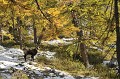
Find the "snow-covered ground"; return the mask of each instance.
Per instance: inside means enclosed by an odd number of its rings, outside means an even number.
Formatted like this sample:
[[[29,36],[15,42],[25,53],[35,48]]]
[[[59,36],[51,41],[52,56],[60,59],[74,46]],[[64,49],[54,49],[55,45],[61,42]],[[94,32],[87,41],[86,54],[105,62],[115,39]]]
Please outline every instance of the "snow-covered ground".
[[[37,63],[33,62],[29,63],[31,62],[24,62],[23,55],[24,55],[22,50],[13,48],[5,49],[3,49],[5,48],[1,46],[0,55],[0,76],[4,77],[2,78],[5,79],[11,79],[12,75],[10,74],[14,73],[14,70],[21,70],[25,72],[26,72],[26,73],[29,77],[31,79],[39,79],[37,78],[42,77],[44,79],[74,79],[74,77],[62,71],[56,70],[57,69],[52,69],[48,67],[38,68],[40,67],[33,66]],[[47,51],[46,56],[49,58],[53,56],[48,54],[51,53]]]
[[[42,41],[42,45],[43,44],[56,45],[64,44],[65,45],[72,44],[72,41],[76,39],[74,38],[63,38],[59,40],[54,40],[46,41]]]
[[[97,78],[95,77],[87,77],[81,76],[75,77],[71,75],[70,74],[63,71],[57,70],[58,69],[54,69],[47,67],[43,67],[41,68],[36,66],[34,66],[38,63],[29,61],[25,62],[23,56],[24,54],[22,50],[14,48],[5,48],[1,46],[0,47],[0,77],[2,77],[2,79],[11,79],[11,78],[15,72],[15,71],[20,70],[26,73],[29,78],[30,79],[98,79],[98,76]],[[49,59],[53,58],[55,53],[56,52],[42,51],[37,54],[39,55],[43,55],[47,57]]]
[[[54,58],[54,56],[56,53],[56,52],[44,51],[39,51],[41,52],[36,55],[39,56],[45,56],[48,60],[49,58],[49,60]]]

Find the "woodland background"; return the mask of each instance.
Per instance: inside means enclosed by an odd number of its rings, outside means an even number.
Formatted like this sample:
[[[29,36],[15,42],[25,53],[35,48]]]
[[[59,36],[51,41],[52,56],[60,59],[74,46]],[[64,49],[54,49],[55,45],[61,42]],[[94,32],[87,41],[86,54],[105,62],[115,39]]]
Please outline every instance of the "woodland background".
[[[102,63],[105,60],[111,60],[112,58],[116,58],[116,52],[115,54],[116,48],[116,42],[117,38],[116,31],[116,25],[114,6],[115,5],[114,0],[0,0],[0,43],[2,46],[9,47],[21,48],[27,47],[31,48],[36,46],[40,46],[40,50],[46,50],[55,51],[57,52],[56,57],[58,57],[56,64],[54,60],[54,62],[45,60],[41,58],[38,58],[38,62],[41,63],[46,63],[47,61],[47,65],[49,65],[53,67],[53,64],[56,68],[67,71],[74,75],[84,74],[85,75],[90,75],[99,76],[107,79],[108,78],[113,78],[116,76],[113,69],[106,67],[103,66]],[[57,45],[47,45],[42,43],[42,41],[48,41],[56,39],[61,39],[63,38],[74,38],[76,39],[72,41],[72,44],[66,45],[59,44]],[[67,67],[63,67],[60,63],[64,63]],[[119,9],[120,5],[118,2],[118,7]],[[92,64],[93,67],[89,69],[90,68]],[[52,65],[51,64],[51,63],[48,62],[52,62]],[[65,59],[63,60],[60,59]]]

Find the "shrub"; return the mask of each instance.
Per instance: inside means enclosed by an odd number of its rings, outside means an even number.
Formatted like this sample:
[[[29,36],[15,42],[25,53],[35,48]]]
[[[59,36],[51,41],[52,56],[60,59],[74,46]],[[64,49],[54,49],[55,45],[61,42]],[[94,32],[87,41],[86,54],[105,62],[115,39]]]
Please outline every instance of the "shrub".
[[[74,44],[69,44],[71,45],[66,45],[62,46],[55,50],[56,53],[57,51],[56,56],[62,59],[65,59],[63,58],[67,59],[66,58],[71,59],[73,59],[73,56],[76,51],[76,48]]]
[[[45,58],[47,57],[43,56],[38,56],[37,58],[37,62],[47,64],[51,63],[49,62],[51,61]]]
[[[2,42],[2,45],[6,47],[10,47],[15,45],[15,41],[11,40],[6,40]]]

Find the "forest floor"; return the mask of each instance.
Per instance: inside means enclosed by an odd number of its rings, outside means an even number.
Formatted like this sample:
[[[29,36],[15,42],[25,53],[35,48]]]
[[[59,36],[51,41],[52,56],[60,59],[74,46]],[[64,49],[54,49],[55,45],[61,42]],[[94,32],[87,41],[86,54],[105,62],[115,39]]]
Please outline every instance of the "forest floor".
[[[39,63],[36,62],[33,62],[29,60],[26,63],[24,60],[23,55],[24,55],[22,50],[15,48],[7,48],[0,46],[0,79],[100,79],[97,77],[86,77],[82,75],[76,77],[71,75],[68,73],[64,71],[59,70],[45,66],[41,66],[37,64]],[[55,52],[45,51],[39,51],[39,52],[36,56],[36,57],[41,55],[45,55],[46,58],[50,59],[54,58],[54,56]]]

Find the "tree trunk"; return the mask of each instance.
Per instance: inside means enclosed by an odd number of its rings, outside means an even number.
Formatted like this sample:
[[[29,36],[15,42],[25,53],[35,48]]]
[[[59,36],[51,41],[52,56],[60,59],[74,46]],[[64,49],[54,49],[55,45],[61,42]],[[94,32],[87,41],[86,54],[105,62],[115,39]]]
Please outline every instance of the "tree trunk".
[[[19,36],[20,49],[22,49],[22,36],[21,32],[22,20],[21,22],[20,17],[17,17],[18,28]]]
[[[35,16],[33,16],[33,26],[34,38],[34,44],[37,44],[37,30],[35,26]]]
[[[20,49],[22,49],[22,38],[21,31],[21,27],[19,27],[18,31],[19,29],[19,37],[20,45]]]
[[[80,54],[81,52],[82,59],[85,66],[85,67],[89,67],[89,63],[88,56],[86,48],[86,45],[82,42],[86,41],[84,40],[83,39],[84,34],[83,36],[83,30],[82,30],[78,32],[77,31],[77,35],[79,38],[78,37],[78,42],[80,46],[79,49],[80,47],[80,53],[77,53],[77,51],[75,56]],[[77,12],[74,10],[72,10],[71,13],[72,19],[73,17],[72,23],[75,25],[73,26],[79,27],[79,22]]]
[[[37,44],[40,45],[41,43],[42,37],[43,39],[43,34],[39,34],[41,35],[39,36]]]
[[[2,25],[0,25],[0,45],[2,42]]]
[[[36,27],[33,27],[34,33],[34,43],[37,44],[37,32]]]
[[[15,30],[15,26],[14,17],[14,12],[12,10],[12,18],[11,16],[12,20],[13,31],[13,35],[15,35],[14,28]]]
[[[38,39],[37,45],[38,43],[40,46],[41,42],[42,38],[43,38],[44,33],[46,29],[44,28],[43,28],[41,33]]]
[[[84,43],[80,43],[80,50],[83,61],[86,68],[89,67],[88,55],[86,49],[86,45]]]
[[[14,37],[15,42],[17,43],[18,41],[16,37],[15,27],[15,23],[14,18],[15,17],[14,8],[11,8],[11,12],[12,16],[11,14],[12,26],[12,33]]]
[[[80,51],[83,61],[84,64],[87,69],[89,66],[89,64],[88,53],[86,49],[87,49],[85,44],[82,42],[84,42],[83,37],[83,30],[82,30],[77,34],[79,35],[79,39],[78,39],[80,42]]]
[[[115,0],[114,3],[114,10],[115,14],[114,12],[115,16],[116,28],[116,36],[117,34],[116,41],[116,49],[117,55],[118,67],[118,71],[119,75],[118,75],[120,79],[120,58],[119,60],[120,56],[120,33],[119,20],[118,7],[118,0]]]

